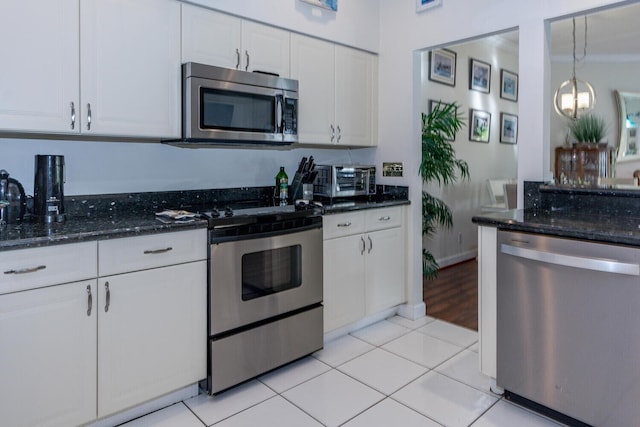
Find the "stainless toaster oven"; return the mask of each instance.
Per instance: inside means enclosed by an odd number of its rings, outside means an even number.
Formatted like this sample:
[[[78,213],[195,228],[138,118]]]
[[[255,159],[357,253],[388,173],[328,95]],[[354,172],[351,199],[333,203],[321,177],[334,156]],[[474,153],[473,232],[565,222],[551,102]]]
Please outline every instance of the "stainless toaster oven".
[[[372,195],[376,193],[375,174],[375,167],[368,165],[317,165],[315,169],[318,173],[314,183],[314,195],[331,198],[361,196]]]

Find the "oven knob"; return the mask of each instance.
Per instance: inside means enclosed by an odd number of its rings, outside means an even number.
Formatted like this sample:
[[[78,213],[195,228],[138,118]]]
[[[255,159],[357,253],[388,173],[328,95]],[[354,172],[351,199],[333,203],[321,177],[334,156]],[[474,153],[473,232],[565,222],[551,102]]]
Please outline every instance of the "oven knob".
[[[211,218],[216,218],[220,216],[220,215],[219,211],[215,208],[213,208],[209,214]]]
[[[224,214],[225,217],[229,217],[233,216],[233,212],[231,208],[226,206]]]

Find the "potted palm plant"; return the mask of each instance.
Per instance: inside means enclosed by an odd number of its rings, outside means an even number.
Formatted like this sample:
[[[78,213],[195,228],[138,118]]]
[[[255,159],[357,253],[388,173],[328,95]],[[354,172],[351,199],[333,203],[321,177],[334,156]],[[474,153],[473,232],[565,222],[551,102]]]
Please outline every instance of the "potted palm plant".
[[[422,114],[422,153],[419,171],[424,184],[436,183],[441,186],[451,185],[459,179],[469,179],[469,168],[467,162],[456,158],[455,151],[451,143],[454,139],[457,132],[465,125],[464,120],[458,112],[458,105],[454,103],[448,104],[436,103],[429,114]],[[451,211],[444,201],[434,196],[424,189],[423,184],[422,201],[422,236],[430,236],[434,234],[439,226],[449,228],[453,225],[453,219]],[[423,248],[423,275],[427,278],[437,277],[439,266],[432,253]]]

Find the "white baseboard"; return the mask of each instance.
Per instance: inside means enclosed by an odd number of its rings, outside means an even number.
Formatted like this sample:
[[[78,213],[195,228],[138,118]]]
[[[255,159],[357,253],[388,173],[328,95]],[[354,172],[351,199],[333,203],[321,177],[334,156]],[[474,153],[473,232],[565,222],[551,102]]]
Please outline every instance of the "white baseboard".
[[[477,257],[477,250],[472,250],[464,252],[458,254],[440,259],[437,260],[438,265],[442,268],[475,258]]]
[[[387,309],[368,316],[348,325],[339,328],[331,331],[324,334],[324,343],[328,342],[375,323],[397,314],[400,306]]]
[[[426,316],[426,306],[424,302],[421,302],[413,305],[405,304],[398,307],[398,315],[411,320],[415,320]]]

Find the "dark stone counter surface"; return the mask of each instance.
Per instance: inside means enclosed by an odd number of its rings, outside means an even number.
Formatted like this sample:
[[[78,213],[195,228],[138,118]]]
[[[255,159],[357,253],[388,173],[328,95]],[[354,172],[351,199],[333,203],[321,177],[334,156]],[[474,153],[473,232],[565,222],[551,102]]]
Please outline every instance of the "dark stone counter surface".
[[[0,227],[0,251],[85,241],[115,238],[207,227],[207,221],[203,219],[195,219],[190,222],[164,222],[157,219],[155,213],[167,209],[184,209],[196,213],[203,212],[214,207],[221,208],[242,200],[263,200],[266,204],[273,200],[273,187],[245,187],[241,188],[161,192],[71,196],[65,196],[65,208],[68,218],[64,223],[42,224],[32,219],[26,218],[23,222]],[[408,187],[378,186],[378,194],[368,198],[330,203],[324,202],[326,213],[335,213],[363,209],[376,208],[408,203]]]
[[[640,190],[624,188],[592,188],[555,186],[538,183],[525,182],[525,210],[517,210],[474,216],[473,222],[480,225],[493,226],[499,229],[525,232],[595,241],[599,242],[640,246]]]

